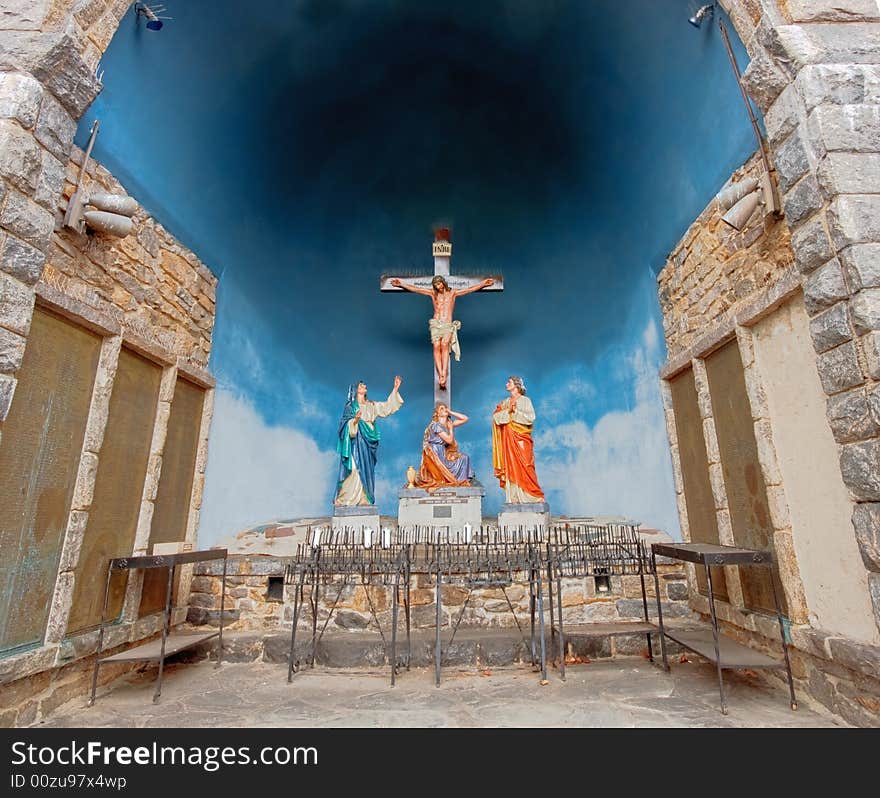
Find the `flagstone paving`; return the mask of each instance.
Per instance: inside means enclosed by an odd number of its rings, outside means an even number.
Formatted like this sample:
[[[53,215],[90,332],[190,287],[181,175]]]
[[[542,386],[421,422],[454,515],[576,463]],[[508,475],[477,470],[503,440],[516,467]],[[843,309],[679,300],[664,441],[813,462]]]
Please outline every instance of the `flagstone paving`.
[[[714,668],[702,663],[674,663],[671,675],[645,661],[626,660],[569,666],[565,683],[552,671],[547,685],[540,686],[538,676],[522,665],[485,671],[446,668],[441,686],[435,688],[431,669],[417,669],[402,674],[394,688],[390,686],[387,671],[313,669],[297,673],[292,684],[286,683],[286,666],[262,662],[224,664],[216,670],[211,662],[168,664],[160,704],[152,704],[155,668],[118,680],[100,692],[94,707],[86,708],[85,697],[69,702],[38,727],[610,727],[822,727],[845,726],[840,720],[802,705],[796,713],[789,710],[786,692],[748,674],[726,673],[730,715],[720,714]]]

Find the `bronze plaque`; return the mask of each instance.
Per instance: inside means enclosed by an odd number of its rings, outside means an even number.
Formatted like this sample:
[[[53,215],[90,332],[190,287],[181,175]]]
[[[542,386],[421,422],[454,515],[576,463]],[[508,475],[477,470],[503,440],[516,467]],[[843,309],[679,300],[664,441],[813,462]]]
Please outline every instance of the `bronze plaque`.
[[[100,337],[38,307],[34,314],[10,412],[2,426],[0,445],[0,652],[10,652],[40,645],[44,637],[77,473],[101,347]]]
[[[714,499],[709,476],[708,459],[693,370],[689,367],[670,381],[688,521],[691,542],[719,544],[719,537]],[[724,569],[715,566],[711,572],[715,597],[725,601],[729,600]],[[708,596],[708,587],[705,569],[699,566],[695,570],[698,590],[702,594]]]
[[[185,540],[187,522],[189,514],[205,391],[191,382],[178,377],[172,402],[158,490],[151,527],[150,544]],[[158,569],[145,572],[140,612],[141,616],[164,609],[167,586],[167,569]]]
[[[124,348],[121,352],[110,400],[108,421],[100,454],[94,497],[76,571],[73,603],[68,625],[68,634],[87,630],[100,624],[109,559],[132,554],[154,427],[162,370],[159,366]],[[107,620],[116,619],[122,610],[128,571],[121,571],[114,574],[108,605]]]
[[[735,544],[746,548],[773,551],[773,531],[769,513],[766,487],[759,461],[752,417],[738,344],[733,340],[711,354],[706,360],[711,400]],[[770,572],[766,567],[739,567],[745,608],[775,613]],[[785,594],[779,589],[780,604],[785,611]]]

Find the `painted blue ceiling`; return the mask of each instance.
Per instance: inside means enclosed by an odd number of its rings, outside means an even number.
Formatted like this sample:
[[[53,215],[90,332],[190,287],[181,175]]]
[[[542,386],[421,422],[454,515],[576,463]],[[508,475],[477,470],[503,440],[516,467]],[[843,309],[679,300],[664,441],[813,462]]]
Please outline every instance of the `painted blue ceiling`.
[[[462,361],[454,367],[455,404],[475,420],[460,432],[462,448],[471,448],[487,485],[487,414],[501,397],[507,373],[523,373],[546,424],[538,446],[559,511],[574,513],[642,508],[632,486],[610,487],[587,480],[572,492],[564,484],[577,478],[576,445],[565,436],[574,423],[590,433],[584,445],[598,445],[600,424],[645,404],[658,409],[655,378],[648,389],[636,377],[663,360],[655,277],[670,248],[727,177],[754,150],[754,139],[715,24],[696,30],[686,23],[696,4],[685,0],[571,0],[416,3],[391,0],[314,0],[294,3],[168,2],[170,20],[159,33],[146,31],[129,11],[103,60],[105,90],[82,121],[77,138],[83,145],[93,117],[102,120],[95,154],[179,240],[191,247],[221,278],[212,368],[223,391],[247,405],[268,428],[295,430],[318,448],[324,475],[347,383],[367,379],[374,396],[386,392],[394,372],[404,375],[405,409],[386,422],[379,471],[394,486],[414,459],[431,406],[431,371],[424,297],[378,294],[379,273],[406,268],[429,270],[432,226],[440,221],[453,227],[453,272],[502,271],[506,291],[460,299]],[[333,481],[323,494],[290,490],[283,506],[266,507],[267,516],[326,511]],[[220,461],[234,454],[212,444],[206,503],[226,493],[231,476]],[[674,503],[670,497],[651,500],[664,505],[645,521],[674,527]],[[257,498],[243,496],[241,521],[263,521]],[[658,481],[671,486],[666,451],[654,453]],[[397,497],[384,495],[381,509],[393,514]],[[501,500],[496,487],[487,507]]]

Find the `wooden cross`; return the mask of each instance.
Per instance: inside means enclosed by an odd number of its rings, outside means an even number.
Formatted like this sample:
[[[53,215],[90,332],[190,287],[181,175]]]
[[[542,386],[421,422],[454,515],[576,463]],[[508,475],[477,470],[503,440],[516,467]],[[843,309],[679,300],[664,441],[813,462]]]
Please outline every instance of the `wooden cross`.
[[[503,278],[501,274],[483,275],[451,275],[450,270],[452,248],[448,228],[435,229],[432,250],[434,261],[434,274],[383,274],[380,279],[380,290],[384,292],[404,292],[405,289],[392,285],[392,280],[400,280],[414,286],[428,290],[432,289],[431,280],[438,275],[445,277],[450,289],[459,291],[471,288],[487,278],[494,280],[493,285],[480,289],[487,291],[503,291]],[[431,368],[434,375],[434,403],[442,402],[450,406],[451,400],[451,360],[450,371],[447,378],[445,389],[441,389],[436,368]]]

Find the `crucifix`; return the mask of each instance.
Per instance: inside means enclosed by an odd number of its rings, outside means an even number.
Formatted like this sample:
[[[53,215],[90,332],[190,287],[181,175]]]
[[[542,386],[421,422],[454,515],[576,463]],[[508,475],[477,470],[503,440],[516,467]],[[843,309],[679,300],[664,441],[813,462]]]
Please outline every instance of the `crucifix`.
[[[458,330],[461,324],[452,318],[455,301],[457,297],[478,291],[503,291],[503,279],[501,275],[451,275],[450,268],[452,248],[449,228],[435,229],[432,249],[434,260],[434,275],[383,275],[380,279],[380,290],[384,292],[409,291],[430,297],[434,307],[434,317],[428,321],[434,356],[434,403],[441,402],[449,406],[451,402],[451,373],[450,352],[459,360]]]

